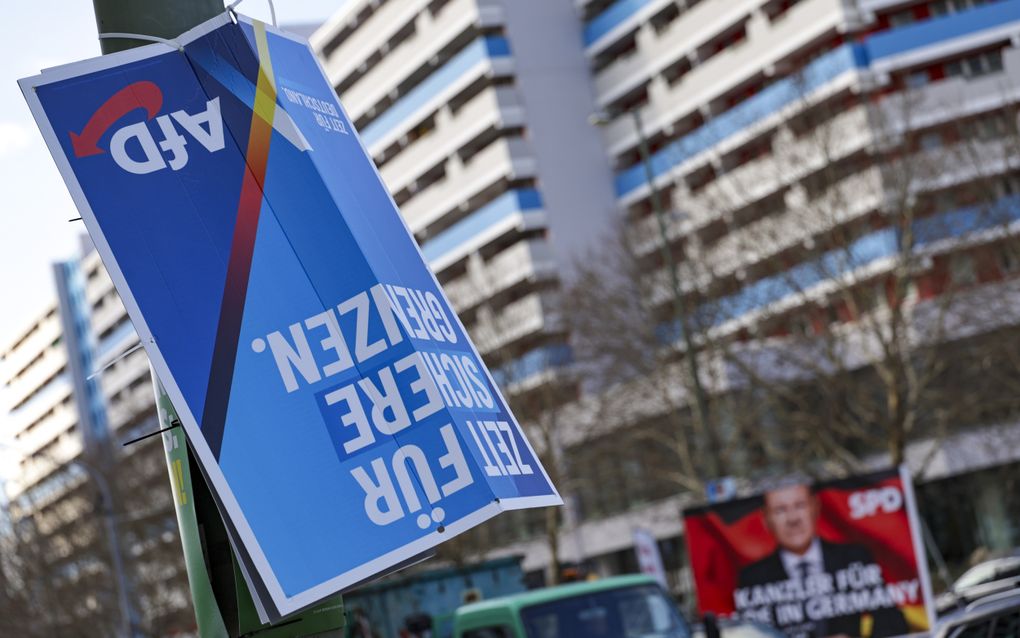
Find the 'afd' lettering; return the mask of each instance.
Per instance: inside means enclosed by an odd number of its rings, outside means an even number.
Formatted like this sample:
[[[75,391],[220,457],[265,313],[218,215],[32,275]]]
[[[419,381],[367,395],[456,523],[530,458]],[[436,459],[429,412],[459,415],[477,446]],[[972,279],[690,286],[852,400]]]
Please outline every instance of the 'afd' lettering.
[[[79,158],[104,153],[97,145],[98,140],[114,122],[127,113],[140,108],[146,111],[147,120],[127,125],[115,130],[110,139],[110,154],[120,168],[132,174],[143,175],[169,167],[176,172],[188,164],[189,157],[187,148],[188,140],[179,130],[178,126],[210,153],[222,150],[225,146],[219,98],[207,101],[205,110],[194,115],[181,110],[155,117],[155,127],[159,133],[154,134],[151,121],[162,105],[162,93],[153,82],[136,82],[113,95],[95,112],[80,133],[70,133],[74,155]]]

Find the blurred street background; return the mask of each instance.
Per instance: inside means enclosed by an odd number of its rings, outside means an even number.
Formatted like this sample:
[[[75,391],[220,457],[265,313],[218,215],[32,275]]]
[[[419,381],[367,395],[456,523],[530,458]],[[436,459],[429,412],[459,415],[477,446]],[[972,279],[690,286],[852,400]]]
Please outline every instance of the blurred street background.
[[[914,482],[934,589],[941,592],[969,567],[1020,548],[1020,0],[292,0],[277,7],[280,26],[308,38],[416,240],[567,503],[564,507],[506,513],[449,542],[425,566],[432,580],[373,585],[375,592],[398,591],[409,614],[422,599],[452,610],[489,580],[496,594],[556,584],[565,578],[638,572],[641,542],[658,550],[667,590],[691,610],[695,600],[681,511],[700,504],[757,493],[784,477],[826,481],[905,464]],[[0,331],[0,636],[114,636],[121,595],[127,596],[136,633],[145,636],[193,636],[195,622],[160,438],[121,444],[159,429],[148,363],[117,293],[78,217],[15,86],[16,78],[100,53],[90,3],[81,0],[53,12],[39,3],[18,5],[3,26],[7,62],[0,85],[0,170],[4,174],[5,214],[0,218],[3,306]],[[264,4],[249,0],[237,10],[268,20]]]

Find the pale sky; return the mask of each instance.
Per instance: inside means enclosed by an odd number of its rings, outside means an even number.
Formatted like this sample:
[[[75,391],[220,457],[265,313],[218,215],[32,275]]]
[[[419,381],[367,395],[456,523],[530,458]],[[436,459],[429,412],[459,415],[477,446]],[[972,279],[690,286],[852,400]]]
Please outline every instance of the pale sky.
[[[92,3],[88,0],[63,0],[59,2],[9,2],[0,25],[0,121],[0,300],[0,343],[5,343],[33,317],[54,294],[50,263],[74,255],[78,242],[77,236],[85,231],[81,222],[67,222],[78,215],[38,131],[16,83],[19,78],[36,74],[40,69],[100,55]],[[323,21],[347,0],[279,0],[275,5],[280,26]],[[248,0],[237,8],[242,13],[268,21],[269,13],[266,0]]]

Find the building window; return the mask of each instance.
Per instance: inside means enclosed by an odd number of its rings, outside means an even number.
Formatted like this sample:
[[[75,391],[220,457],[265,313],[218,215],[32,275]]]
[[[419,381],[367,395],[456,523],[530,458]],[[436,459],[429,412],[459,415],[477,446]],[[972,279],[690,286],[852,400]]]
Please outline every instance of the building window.
[[[651,18],[650,23],[657,34],[660,34],[669,28],[681,13],[680,9],[675,3],[671,3],[662,11]]]
[[[975,119],[965,125],[965,131],[968,136],[974,139],[984,141],[1001,139],[1008,134],[1007,120],[1002,112],[996,112],[998,113],[986,114]]]
[[[798,314],[793,316],[788,320],[787,329],[790,334],[797,336],[811,336],[814,331],[812,323],[808,317],[802,314]]]
[[[977,77],[1003,70],[1002,49],[990,51],[946,63],[945,72],[947,77],[954,77],[961,76],[965,78]]]
[[[891,28],[899,28],[910,24],[914,22],[915,18],[913,9],[911,8],[889,15],[889,21]]]
[[[997,259],[999,267],[1004,275],[1020,272],[1020,255],[1017,254],[1018,246],[1006,244],[1001,246],[997,250]]]
[[[686,57],[681,57],[677,62],[671,65],[662,71],[662,76],[670,86],[674,85],[687,73],[692,69],[690,59]]]
[[[936,17],[963,11],[986,4],[989,0],[938,0],[931,4],[929,8],[931,15]]]
[[[925,86],[929,81],[929,74],[927,70],[919,70],[921,71],[916,71],[909,74],[906,79],[906,88],[915,89]]]
[[[929,132],[922,134],[919,141],[919,147],[924,151],[930,151],[941,147],[943,142],[942,135],[939,131],[930,131]]]
[[[968,285],[976,283],[977,279],[973,258],[968,253],[958,253],[951,256],[950,261],[950,271],[953,282],[958,285]]]
[[[794,6],[800,3],[801,0],[777,0],[771,4],[766,6],[764,10],[770,21],[775,21],[783,16]]]
[[[1008,176],[996,180],[995,187],[996,194],[1001,198],[1017,195],[1020,191],[1020,178],[1013,176]]]

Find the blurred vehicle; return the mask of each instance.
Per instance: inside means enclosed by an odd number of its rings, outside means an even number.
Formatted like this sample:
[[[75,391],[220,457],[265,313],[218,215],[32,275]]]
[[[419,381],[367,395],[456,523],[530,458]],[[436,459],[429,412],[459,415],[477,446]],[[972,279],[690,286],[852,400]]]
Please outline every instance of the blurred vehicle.
[[[936,611],[940,617],[954,609],[963,608],[968,604],[990,595],[1017,589],[1020,585],[1020,555],[1014,554],[1010,556],[985,561],[969,569],[955,581],[948,591],[938,596],[935,601]]]
[[[761,623],[724,618],[716,620],[719,630],[720,638],[786,638],[786,634],[775,628]],[[692,633],[693,638],[707,638],[704,626],[699,624],[694,627]]]
[[[414,617],[427,615],[431,620],[431,627],[426,628],[437,638],[450,638],[454,611],[467,602],[514,594],[525,590],[519,555],[461,567],[450,567],[409,569],[344,594],[344,603],[348,610],[348,636],[354,636],[354,626],[367,625],[375,635],[386,638],[397,636],[401,630],[412,633],[424,631]],[[361,618],[354,615],[360,613]]]
[[[935,629],[932,633],[933,638],[1008,638],[1020,636],[1020,591],[1008,591],[990,595],[971,603],[965,608],[939,619]]]
[[[632,575],[562,585],[470,604],[459,608],[454,615],[454,638],[691,638],[690,627],[672,600],[653,578],[643,575]]]

